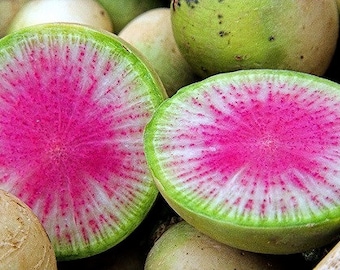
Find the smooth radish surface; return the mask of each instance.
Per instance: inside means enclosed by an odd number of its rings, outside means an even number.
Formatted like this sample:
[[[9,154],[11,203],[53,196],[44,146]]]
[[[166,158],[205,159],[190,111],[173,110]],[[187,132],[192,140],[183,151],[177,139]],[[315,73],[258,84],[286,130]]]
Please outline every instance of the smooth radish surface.
[[[149,10],[141,14],[128,23],[119,33],[118,36],[128,42],[140,51],[151,63],[161,79],[166,90],[169,96],[171,96],[180,88],[193,82],[197,79],[194,74],[191,68],[183,57],[177,46],[173,35],[170,16],[170,8],[164,8],[157,8]]]
[[[145,149],[148,162],[152,170],[159,189],[171,206],[188,222],[211,237],[239,248],[256,252],[285,254],[301,252],[328,243],[340,230],[340,106],[340,86],[333,82],[303,73],[275,70],[248,70],[216,75],[197,83],[184,87],[175,95],[160,106],[147,127],[145,137]]]
[[[7,32],[7,28],[8,28],[12,20],[16,14],[26,2],[31,0],[4,0],[0,1],[0,37],[1,37],[5,36]]]
[[[107,10],[114,25],[114,32],[117,34],[132,20],[139,15],[146,11],[160,6],[161,5],[159,0],[113,0],[115,1],[109,0],[95,0],[98,2]]]
[[[65,0],[31,0],[26,2],[15,15],[11,21],[7,29],[7,34],[25,27],[45,23],[61,22],[66,23],[75,23],[84,24],[93,27],[113,32],[114,26],[108,13],[103,7],[102,5],[95,0],[71,0],[73,1]]]
[[[32,208],[44,226],[53,244],[59,260],[84,257],[98,253],[120,242],[136,228],[144,218],[157,196],[157,191],[147,166],[143,149],[143,137],[144,127],[151,117],[152,113],[166,95],[158,77],[129,46],[115,36],[86,27],[69,24],[46,24],[29,28],[7,36],[0,41],[0,187],[15,194]]]
[[[3,270],[25,270],[29,269],[42,270],[57,270],[57,263],[53,248],[44,228],[37,217],[27,205],[15,196],[12,194],[0,189],[0,214],[1,218],[0,223],[0,268]]]
[[[215,240],[200,232],[186,222],[182,221],[173,225],[162,234],[152,247],[147,256],[144,269],[147,270],[157,270],[161,269],[166,270],[189,270],[198,269],[207,270],[211,269],[216,270],[245,270],[249,269],[256,270],[283,270],[283,264],[274,256],[268,256],[261,254],[248,252],[236,249]]]

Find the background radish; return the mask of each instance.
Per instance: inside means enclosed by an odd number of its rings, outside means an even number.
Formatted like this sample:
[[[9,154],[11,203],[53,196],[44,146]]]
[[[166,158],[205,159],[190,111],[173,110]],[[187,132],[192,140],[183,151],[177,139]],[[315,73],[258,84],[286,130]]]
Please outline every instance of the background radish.
[[[170,8],[164,8],[157,8],[149,10],[141,14],[128,23],[120,32],[118,35],[139,50],[152,65],[160,77],[169,96],[171,96],[180,88],[193,82],[197,79],[193,71],[179,50],[173,35],[170,17]]]
[[[132,20],[139,15],[148,10],[162,6],[163,2],[160,0],[113,0],[115,1],[109,0],[97,0],[108,12],[112,21],[115,26],[115,33],[117,34]]]
[[[25,27],[45,23],[61,22],[66,23],[78,23],[113,32],[114,26],[108,13],[96,0],[71,0],[73,1],[66,0],[30,0],[22,6],[13,18],[8,27],[7,34]]]
[[[228,270],[236,269],[240,270],[253,269],[263,270],[268,269],[276,270],[283,269],[283,263],[279,261],[277,257],[273,256],[264,256],[266,255],[242,251],[216,241],[203,234],[190,225],[186,221],[181,221],[169,227],[160,237],[155,243],[148,254],[145,265],[145,270],[153,270],[164,269],[168,270],[189,269],[201,269]]]
[[[43,270],[48,269],[53,270],[57,270],[57,263],[53,248],[44,228],[37,217],[27,205],[12,194],[0,189],[0,216],[1,214],[0,229],[1,232],[0,237],[0,264],[2,270],[23,270],[30,269]]]
[[[11,21],[24,4],[30,0],[4,0],[0,1],[0,38],[6,35],[7,31],[7,27],[8,28]]]
[[[174,36],[180,50],[185,58],[198,75],[205,77],[218,73],[246,69],[266,68],[295,70],[319,75],[323,75],[328,67],[333,55],[337,42],[339,27],[338,12],[336,0],[323,0],[279,1],[267,0],[255,1],[251,0],[243,1],[189,1],[173,0],[171,6],[171,14]]]
[[[335,270],[340,268],[340,263],[339,259],[340,255],[340,242],[338,242],[329,252],[316,266],[314,269],[315,270]]]

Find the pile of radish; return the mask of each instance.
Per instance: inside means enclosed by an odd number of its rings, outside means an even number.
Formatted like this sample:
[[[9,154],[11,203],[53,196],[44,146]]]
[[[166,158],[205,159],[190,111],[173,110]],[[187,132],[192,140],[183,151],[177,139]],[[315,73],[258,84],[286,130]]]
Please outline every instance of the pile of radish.
[[[0,258],[1,269],[141,269],[147,270],[168,269],[338,269],[340,232],[340,79],[338,72],[338,40],[340,28],[340,3],[336,0],[273,1],[269,0],[251,1],[114,0],[17,0],[0,2],[0,203],[2,207]]]

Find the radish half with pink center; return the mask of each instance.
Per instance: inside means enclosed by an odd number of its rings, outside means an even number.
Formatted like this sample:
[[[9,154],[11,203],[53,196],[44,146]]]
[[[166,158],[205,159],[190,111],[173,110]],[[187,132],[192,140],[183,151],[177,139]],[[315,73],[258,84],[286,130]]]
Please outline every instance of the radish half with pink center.
[[[329,243],[340,231],[340,86],[333,82],[311,75],[291,71],[275,70],[249,70],[216,75],[183,88],[174,96],[164,102],[158,109],[147,126],[145,134],[145,148],[147,161],[154,175],[155,181],[161,193],[172,207],[189,223],[212,238],[240,249],[261,253],[282,254],[298,253]]]
[[[66,260],[85,257],[96,254],[109,248],[122,241],[140,224],[152,206],[158,193],[146,163],[143,147],[143,135],[145,126],[155,110],[165,97],[165,91],[158,77],[145,61],[128,45],[115,36],[105,32],[100,32],[84,26],[67,24],[48,24],[26,28],[0,39],[0,187],[16,195],[32,208],[33,212],[38,216],[49,236],[54,247],[58,260]]]

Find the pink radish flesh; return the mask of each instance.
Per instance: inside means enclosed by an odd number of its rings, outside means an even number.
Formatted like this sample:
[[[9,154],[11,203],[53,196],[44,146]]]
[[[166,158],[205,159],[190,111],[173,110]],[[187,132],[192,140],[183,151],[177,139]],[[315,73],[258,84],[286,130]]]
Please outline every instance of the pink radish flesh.
[[[0,186],[16,194],[31,207],[41,220],[56,248],[58,256],[82,256],[86,253],[97,253],[95,246],[105,245],[104,249],[118,242],[135,228],[146,214],[156,196],[156,192],[147,168],[143,150],[142,138],[145,125],[156,105],[151,100],[149,91],[155,91],[151,76],[145,76],[146,68],[129,54],[132,59],[124,58],[124,53],[114,52],[114,48],[106,47],[80,31],[74,34],[66,28],[69,34],[52,34],[32,35],[12,49],[11,53],[4,60],[1,54],[0,70]],[[127,50],[121,46],[121,51]]]
[[[311,82],[304,80],[295,82],[293,76],[287,76],[286,80],[260,74],[244,81],[230,78],[212,79],[208,82],[195,85],[165,103],[157,113],[148,128],[147,146],[154,148],[150,152],[150,163],[156,178],[164,188],[166,195],[190,209],[218,220],[227,220],[241,224],[280,224],[279,226],[303,224],[309,223],[339,214],[340,190],[340,93],[319,89]]]

